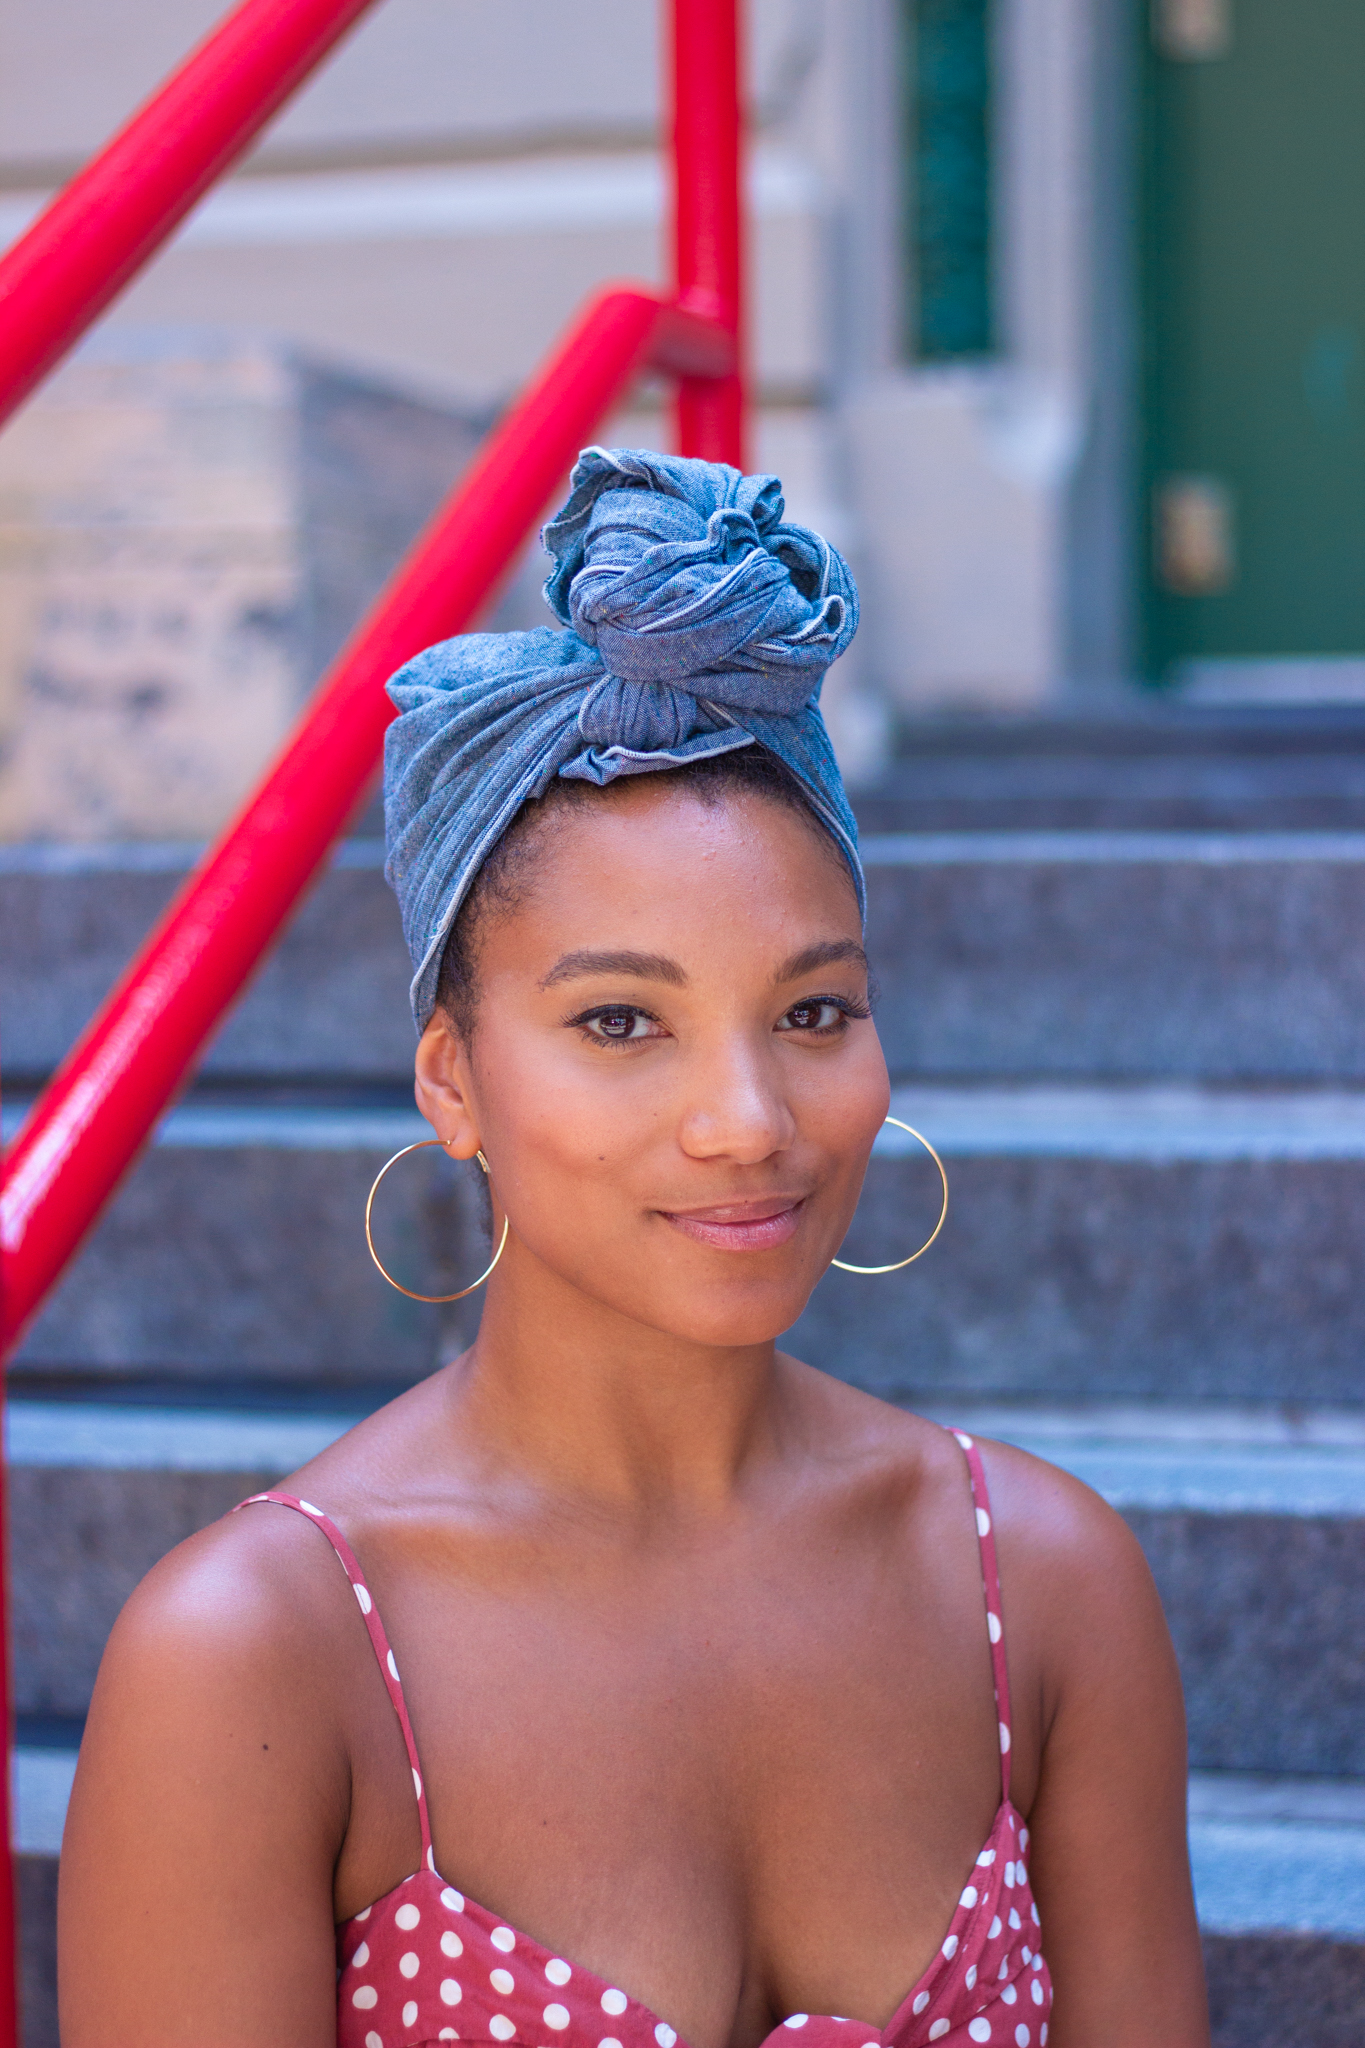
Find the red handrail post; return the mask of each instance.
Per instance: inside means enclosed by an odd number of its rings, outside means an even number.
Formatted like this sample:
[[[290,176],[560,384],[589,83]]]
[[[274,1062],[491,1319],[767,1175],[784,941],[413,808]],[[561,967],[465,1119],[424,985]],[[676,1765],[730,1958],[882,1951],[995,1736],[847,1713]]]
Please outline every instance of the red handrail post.
[[[242,0],[50,204],[0,262],[0,422],[6,419],[98,317],[216,180],[237,160],[268,121],[374,0]]]
[[[676,278],[680,305],[719,321],[735,339],[736,367],[723,379],[682,376],[678,384],[677,419],[679,452],[745,468],[744,321],[742,207],[741,0],[673,0],[671,41],[673,190]]]
[[[0,1840],[6,1852],[0,1856],[0,2048],[19,2048],[21,2029],[19,1967],[19,1907],[16,1855],[13,1838],[10,1768],[13,1755],[14,1729],[9,1587],[8,1477],[4,1461],[0,1459],[0,1656],[3,1660],[3,1767],[0,1771]]]
[[[238,158],[289,96],[367,9],[374,0],[242,0],[49,206],[0,262],[0,424],[9,417],[173,231],[211,184]],[[20,2037],[17,1886],[12,1827],[10,1765],[13,1752],[13,1695],[10,1663],[7,1498],[4,1459],[0,1457],[0,2048],[18,2048]],[[13,1272],[0,1247],[0,1315],[12,1306]]]
[[[8,1477],[5,1457],[0,1454],[0,2048],[19,2048],[21,2035],[17,1864],[13,1833],[11,1772],[14,1744],[14,1724],[10,1616]],[[3,1283],[3,1268],[0,1264],[0,1287]]]

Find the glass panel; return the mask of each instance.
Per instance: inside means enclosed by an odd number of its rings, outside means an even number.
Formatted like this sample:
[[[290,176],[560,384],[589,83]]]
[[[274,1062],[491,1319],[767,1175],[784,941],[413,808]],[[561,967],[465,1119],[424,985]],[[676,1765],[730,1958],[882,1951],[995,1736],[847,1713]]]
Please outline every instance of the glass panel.
[[[908,353],[921,360],[943,360],[991,353],[995,343],[991,280],[991,0],[902,0],[906,180],[905,207]]]

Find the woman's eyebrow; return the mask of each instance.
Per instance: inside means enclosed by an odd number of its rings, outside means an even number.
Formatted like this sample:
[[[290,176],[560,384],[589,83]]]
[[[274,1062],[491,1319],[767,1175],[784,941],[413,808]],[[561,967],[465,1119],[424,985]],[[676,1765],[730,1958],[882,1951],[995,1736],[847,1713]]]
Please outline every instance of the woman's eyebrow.
[[[667,957],[629,951],[603,951],[579,950],[563,956],[538,985],[542,991],[558,983],[585,976],[609,974],[630,976],[680,987],[686,985],[688,977],[680,965]]]
[[[849,939],[841,939],[815,943],[803,949],[784,963],[774,976],[774,985],[780,985],[802,977],[824,966],[847,963],[867,969],[867,956],[861,945]]]

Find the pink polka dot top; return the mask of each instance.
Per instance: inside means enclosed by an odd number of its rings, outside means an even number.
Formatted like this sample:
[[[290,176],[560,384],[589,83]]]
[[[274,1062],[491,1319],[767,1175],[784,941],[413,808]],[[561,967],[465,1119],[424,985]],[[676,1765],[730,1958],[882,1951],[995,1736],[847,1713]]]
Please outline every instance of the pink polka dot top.
[[[421,1829],[422,1863],[412,1875],[338,1929],[338,2048],[423,2048],[450,2041],[523,2044],[523,2048],[680,2048],[676,2030],[630,1994],[581,1965],[555,1955],[464,1894],[436,1870],[421,1768],[396,1663],[368,1586],[346,1539],[319,1507],[277,1491],[241,1503],[273,1502],[309,1516],[329,1540],[351,1582],[407,1745]],[[992,1828],[961,1894],[938,1953],[882,2031],[856,2019],[793,2013],[768,2036],[763,2048],[964,2048],[970,2043],[1046,2048],[1052,1992],[1027,1870],[1029,1833],[1010,1801],[1010,1708],[997,1564],[985,1478],[978,1450],[970,1436],[954,1431],[968,1461],[978,1531],[1002,1754],[1002,1798]]]

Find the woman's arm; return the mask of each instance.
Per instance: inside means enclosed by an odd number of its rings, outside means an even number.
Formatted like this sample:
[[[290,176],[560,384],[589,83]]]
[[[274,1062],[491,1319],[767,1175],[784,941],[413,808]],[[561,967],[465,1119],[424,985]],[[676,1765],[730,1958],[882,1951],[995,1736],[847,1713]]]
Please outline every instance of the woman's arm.
[[[336,2019],[333,1869],[346,1829],[350,1797],[346,1736],[329,1705],[338,1690],[326,1677],[335,1589],[276,1512],[262,1508],[217,1525],[165,1558],[133,1596],[116,1625],[101,1667],[77,1772],[61,1860],[59,1923],[61,2036],[69,2048],[334,2048]]]
[[[1031,1878],[1042,1918],[1042,1947],[1054,1980],[1055,2004],[1047,2048],[1209,2048],[1209,2027],[1186,1838],[1187,1743],[1179,1673],[1156,1589],[1138,1544],[1119,1516],[1080,1482],[1016,1451],[985,1447],[999,1540],[1007,1637],[1019,1645],[1020,1682],[1034,1685],[1042,1742],[1040,1775],[1029,1819]]]

